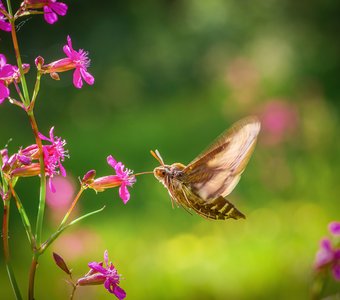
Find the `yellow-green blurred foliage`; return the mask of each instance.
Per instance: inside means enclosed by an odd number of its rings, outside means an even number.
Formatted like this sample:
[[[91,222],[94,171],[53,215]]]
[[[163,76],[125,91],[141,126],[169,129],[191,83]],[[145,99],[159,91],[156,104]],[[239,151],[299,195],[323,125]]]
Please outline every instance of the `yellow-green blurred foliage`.
[[[131,200],[125,206],[118,196],[118,189],[96,195],[93,191],[87,191],[79,204],[78,215],[106,206],[105,212],[93,216],[71,228],[41,257],[36,280],[36,299],[66,299],[70,293],[63,273],[53,264],[52,250],[62,256],[73,270],[75,278],[88,272],[87,262],[101,260],[105,249],[123,277],[121,285],[127,292],[128,299],[307,299],[313,274],[312,266],[320,238],[328,234],[327,223],[339,218],[339,180],[340,166],[339,117],[340,77],[339,3],[335,1],[243,1],[155,0],[151,1],[68,1],[69,13],[52,26],[45,24],[41,16],[30,17],[18,32],[24,62],[31,63],[30,84],[34,83],[34,58],[41,54],[47,63],[61,57],[67,34],[71,35],[75,49],[84,48],[92,60],[89,70],[96,78],[95,86],[77,90],[73,87],[71,74],[62,74],[59,82],[44,76],[36,107],[36,114],[40,128],[46,134],[51,126],[55,126],[55,134],[67,139],[70,158],[64,165],[75,182],[90,169],[95,169],[100,177],[113,171],[106,163],[106,156],[111,154],[136,172],[152,170],[158,164],[149,153],[149,149],[159,149],[166,163],[180,162],[188,163],[224,130],[241,117],[257,113],[265,122],[254,154],[237,188],[228,198],[247,216],[247,220],[218,222],[208,221],[177,208],[172,209],[167,191],[150,175],[139,177],[131,192]],[[0,149],[13,137],[8,149],[13,152],[20,146],[35,143],[24,112],[6,102],[0,106]],[[25,296],[31,253],[14,204],[11,211],[10,240],[14,267]],[[18,191],[30,217],[35,221],[38,198],[38,177],[19,181]],[[109,299],[113,297],[102,287],[83,287],[77,292],[76,299]],[[1,260],[0,277],[1,299],[11,299],[13,295]],[[5,53],[10,63],[15,62],[8,33],[0,32],[0,52]],[[58,226],[50,207],[46,215],[45,238]]]

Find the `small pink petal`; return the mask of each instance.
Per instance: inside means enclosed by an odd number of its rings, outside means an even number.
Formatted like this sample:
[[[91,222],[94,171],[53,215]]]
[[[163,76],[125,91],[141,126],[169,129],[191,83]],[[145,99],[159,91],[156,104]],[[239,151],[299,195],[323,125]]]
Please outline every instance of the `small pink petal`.
[[[59,15],[64,16],[66,15],[68,8],[68,6],[64,3],[59,2],[57,3],[50,3],[49,5],[52,10]]]
[[[8,88],[0,81],[0,104],[9,96],[10,92]]]
[[[1,54],[0,55],[0,67],[4,66],[5,64],[6,66],[7,61],[5,55]]]
[[[108,252],[109,251],[105,250],[104,255],[104,261],[107,267],[108,267],[109,264],[108,259]]]
[[[121,288],[117,285],[114,287],[114,291],[113,292],[116,297],[120,300],[125,299],[126,297],[126,292]]]
[[[125,204],[129,201],[130,197],[130,194],[126,186],[126,184],[122,183],[122,184],[119,189],[119,193],[120,197],[123,201],[124,205]]]
[[[47,6],[44,6],[44,18],[46,22],[50,24],[54,24],[58,19],[58,18],[57,14],[52,11],[52,9]]]
[[[52,182],[52,178],[50,177],[48,182],[49,186],[50,189],[53,194],[54,192],[55,194],[56,190]]]
[[[117,163],[117,161],[112,157],[114,156],[110,155],[107,157],[107,162],[112,168],[116,168],[115,167]]]
[[[79,68],[76,68],[73,74],[73,83],[76,88],[80,89],[83,85],[83,83],[80,71],[79,72]]]
[[[95,80],[93,76],[83,68],[80,68],[80,72],[84,80],[85,80],[87,84],[92,85],[93,85]]]

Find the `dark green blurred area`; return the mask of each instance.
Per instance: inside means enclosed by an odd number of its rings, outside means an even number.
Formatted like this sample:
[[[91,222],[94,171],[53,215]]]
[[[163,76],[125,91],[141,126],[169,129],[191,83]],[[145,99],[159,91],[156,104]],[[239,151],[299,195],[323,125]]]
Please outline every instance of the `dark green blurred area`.
[[[149,153],[149,149],[159,149],[166,163],[181,162],[188,163],[235,121],[247,115],[256,114],[266,120],[256,150],[241,181],[229,199],[248,217],[245,221],[214,222],[190,215],[181,209],[172,209],[167,191],[150,175],[140,177],[131,191],[131,199],[125,207],[118,196],[118,189],[97,194],[88,190],[80,201],[78,215],[107,205],[104,212],[90,218],[68,230],[41,259],[36,281],[36,299],[66,299],[70,291],[64,281],[65,275],[53,264],[51,252],[55,251],[67,261],[77,277],[87,273],[87,262],[101,260],[105,249],[123,277],[121,284],[130,299],[307,299],[313,276],[313,263],[319,240],[328,234],[326,224],[339,218],[339,182],[340,162],[339,121],[340,77],[339,1],[197,1],[169,1],[106,1],[96,3],[89,1],[68,2],[69,13],[52,26],[46,24],[41,16],[28,17],[18,33],[23,61],[32,65],[28,76],[31,92],[35,78],[34,59],[41,54],[47,63],[63,57],[62,49],[68,34],[72,37],[74,49],[84,48],[92,59],[89,71],[96,77],[95,85],[77,90],[72,86],[72,72],[60,74],[60,82],[44,76],[36,107],[36,114],[40,130],[46,134],[51,126],[55,126],[55,134],[67,140],[70,158],[63,164],[74,181],[91,169],[96,169],[98,177],[112,173],[105,158],[110,154],[136,172],[153,170],[157,163]],[[25,113],[6,102],[0,107],[0,149],[12,138],[9,149],[13,154],[19,147],[35,143]],[[11,211],[10,240],[16,272],[25,296],[30,260],[30,249],[14,204]],[[38,177],[19,181],[17,189],[34,224],[38,200]],[[76,299],[112,299],[103,287],[86,287],[80,289]],[[0,52],[6,54],[10,63],[14,63],[9,33],[0,32]],[[12,295],[2,260],[0,282],[3,299],[11,299]],[[50,208],[47,212],[45,238],[57,227]],[[339,286],[330,284],[329,291],[339,290]],[[278,129],[273,128],[277,121],[282,126]]]

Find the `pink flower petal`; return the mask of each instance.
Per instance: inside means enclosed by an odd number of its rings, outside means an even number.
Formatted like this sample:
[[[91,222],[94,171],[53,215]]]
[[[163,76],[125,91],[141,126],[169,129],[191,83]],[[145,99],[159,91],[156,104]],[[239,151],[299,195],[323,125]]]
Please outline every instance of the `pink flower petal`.
[[[79,72],[79,68],[76,68],[73,74],[73,83],[76,88],[80,89],[83,85],[83,83],[80,71]]]
[[[129,201],[130,197],[130,194],[125,183],[122,183],[122,184],[119,189],[119,193],[120,197],[123,201],[124,205],[125,204]]]
[[[12,65],[7,64],[1,67],[0,68],[0,78],[5,79],[13,76],[13,75],[15,71]]]
[[[83,68],[80,68],[80,72],[84,80],[85,80],[87,84],[92,85],[93,85],[95,80],[93,76]]]
[[[8,88],[3,84],[4,83],[0,81],[0,104],[9,96],[10,92]]]
[[[52,9],[47,6],[44,6],[44,18],[46,22],[50,24],[54,24],[58,19],[58,18],[57,14],[52,11]]]
[[[66,15],[68,8],[68,6],[64,3],[59,2],[59,3],[57,2],[55,3],[49,3],[49,7],[56,13],[59,15],[64,16]]]
[[[114,287],[114,291],[113,292],[116,297],[120,300],[125,299],[126,297],[126,292],[121,288],[117,285]]]
[[[0,30],[6,31],[9,32],[11,31],[11,24],[4,20],[4,19],[1,15],[0,18]]]
[[[107,162],[112,168],[116,168],[115,167],[117,163],[117,161],[112,157],[114,156],[110,155],[107,157]]]
[[[54,192],[55,194],[56,190],[52,182],[52,178],[50,177],[48,182],[49,186],[50,189],[53,194]]]
[[[7,61],[5,55],[1,54],[0,55],[0,67],[4,66],[5,64],[6,66]]]

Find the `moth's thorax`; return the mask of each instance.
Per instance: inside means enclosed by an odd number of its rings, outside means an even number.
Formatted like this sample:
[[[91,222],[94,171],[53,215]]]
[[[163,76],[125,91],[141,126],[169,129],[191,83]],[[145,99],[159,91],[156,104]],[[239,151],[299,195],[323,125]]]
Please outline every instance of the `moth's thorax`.
[[[163,165],[155,168],[153,172],[155,177],[160,181],[163,183],[167,182],[169,180],[178,179],[182,176],[183,172],[182,172],[185,167],[183,164],[177,163],[175,163],[171,165]]]

